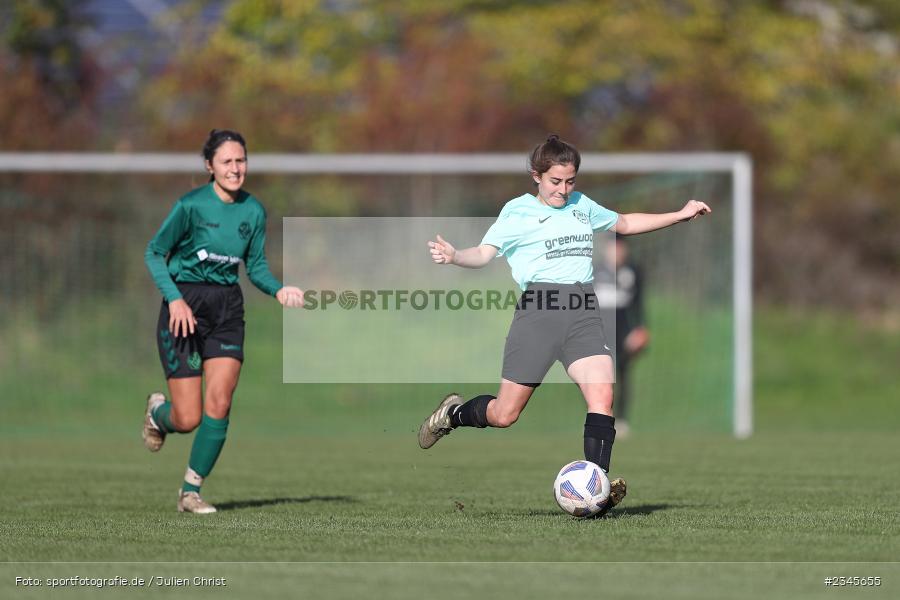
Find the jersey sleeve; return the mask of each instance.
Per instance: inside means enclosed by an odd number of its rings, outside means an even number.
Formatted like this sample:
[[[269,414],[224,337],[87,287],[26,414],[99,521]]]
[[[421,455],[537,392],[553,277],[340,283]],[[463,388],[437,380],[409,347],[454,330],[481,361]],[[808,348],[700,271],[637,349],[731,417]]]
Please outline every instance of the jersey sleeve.
[[[182,201],[178,200],[156,234],[149,243],[145,251],[145,262],[153,280],[165,299],[169,303],[182,297],[168,270],[166,259],[167,255],[174,249],[188,231],[189,225],[189,214]]]
[[[482,240],[480,245],[490,245],[498,248],[497,257],[507,255],[515,248],[521,236],[521,232],[516,219],[514,211],[507,205],[501,212],[495,222],[489,229]]]
[[[596,202],[587,198],[590,208],[590,222],[593,230],[609,231],[614,227],[618,220],[619,215],[615,212],[608,209],[600,205]]]
[[[273,296],[284,286],[271,272],[265,256],[266,224],[266,212],[260,205],[260,214],[250,240],[244,260],[249,280],[263,293]]]

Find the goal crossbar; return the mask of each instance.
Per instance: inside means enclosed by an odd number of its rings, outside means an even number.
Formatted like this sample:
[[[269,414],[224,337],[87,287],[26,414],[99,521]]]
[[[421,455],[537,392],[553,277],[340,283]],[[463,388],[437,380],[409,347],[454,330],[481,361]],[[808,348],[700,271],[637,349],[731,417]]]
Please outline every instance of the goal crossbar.
[[[356,174],[500,174],[526,171],[525,157],[521,154],[507,153],[451,153],[411,154],[389,153],[354,154],[298,154],[254,153],[251,157],[253,172],[297,174],[320,172]],[[0,152],[0,172],[81,172],[116,173],[195,172],[202,163],[200,155],[188,153],[126,153]],[[580,171],[585,172],[612,173],[685,172],[733,172],[735,163],[746,159],[746,155],[731,153],[583,153]]]
[[[580,171],[584,173],[642,173],[665,172],[730,173],[733,208],[733,253],[734,351],[733,432],[736,437],[747,438],[753,431],[752,402],[752,164],[748,155],[741,153],[583,153]],[[510,153],[409,154],[393,153],[352,154],[297,154],[253,153],[250,163],[253,171],[259,173],[297,174],[320,173],[347,174],[445,175],[522,173],[526,171],[525,155]],[[74,153],[52,152],[0,152],[0,172],[170,173],[197,172],[202,164],[200,155],[189,153]]]

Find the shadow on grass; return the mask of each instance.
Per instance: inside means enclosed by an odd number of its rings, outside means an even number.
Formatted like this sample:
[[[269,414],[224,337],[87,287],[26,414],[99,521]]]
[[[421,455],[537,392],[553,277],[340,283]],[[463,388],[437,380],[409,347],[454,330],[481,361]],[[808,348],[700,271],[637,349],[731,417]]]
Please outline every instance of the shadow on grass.
[[[667,510],[673,508],[680,508],[688,505],[658,504],[642,504],[644,505],[624,506],[612,510],[602,518],[613,519],[628,516],[649,515],[655,512]]]
[[[254,499],[217,503],[216,508],[220,511],[225,511],[288,504],[301,504],[313,502],[326,502],[349,503],[357,502],[356,499],[350,496],[309,496],[305,497],[288,497],[264,499]]]
[[[649,515],[655,512],[684,507],[689,505],[657,504],[643,504],[645,505],[625,506],[612,510],[602,517],[593,517],[585,520],[608,519],[612,519],[629,516]],[[548,509],[546,510],[530,510],[519,513],[524,516],[530,516],[539,517],[543,516],[560,517],[566,517],[565,513],[558,509]],[[508,514],[517,514],[515,513],[505,513]]]

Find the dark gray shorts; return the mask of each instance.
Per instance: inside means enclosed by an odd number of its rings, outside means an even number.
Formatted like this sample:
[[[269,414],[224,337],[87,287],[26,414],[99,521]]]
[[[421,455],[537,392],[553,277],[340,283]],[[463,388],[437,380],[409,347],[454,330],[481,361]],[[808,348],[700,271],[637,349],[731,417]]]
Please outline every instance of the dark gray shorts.
[[[538,387],[555,361],[559,360],[566,369],[575,361],[589,356],[602,355],[613,356],[607,343],[596,297],[591,284],[539,284],[530,284],[519,300],[506,341],[502,373],[504,379],[532,387]]]

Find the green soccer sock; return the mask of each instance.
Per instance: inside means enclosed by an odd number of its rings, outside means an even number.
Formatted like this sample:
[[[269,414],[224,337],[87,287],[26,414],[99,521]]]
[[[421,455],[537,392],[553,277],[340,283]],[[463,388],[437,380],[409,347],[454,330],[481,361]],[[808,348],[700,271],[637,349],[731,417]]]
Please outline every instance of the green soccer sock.
[[[161,431],[167,434],[177,432],[171,420],[171,411],[172,405],[170,401],[166,401],[161,404],[151,411],[151,415],[154,421]]]
[[[184,483],[182,487],[183,491],[199,491],[203,481],[212,470],[219,456],[225,441],[229,421],[227,417],[223,419],[216,419],[204,414],[194,439]]]

